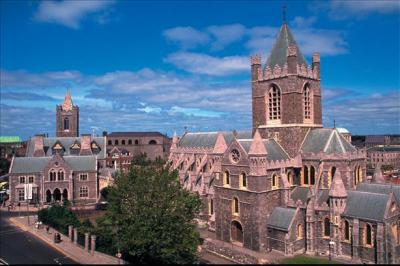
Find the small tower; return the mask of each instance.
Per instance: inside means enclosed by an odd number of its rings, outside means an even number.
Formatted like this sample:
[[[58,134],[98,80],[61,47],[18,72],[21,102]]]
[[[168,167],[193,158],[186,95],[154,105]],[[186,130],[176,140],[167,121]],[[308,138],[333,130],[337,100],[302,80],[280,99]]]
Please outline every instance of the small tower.
[[[261,176],[265,175],[267,164],[266,166],[267,161],[266,159],[267,155],[267,151],[265,147],[265,145],[261,136],[258,130],[256,130],[255,134],[248,153],[249,158],[250,162],[250,175],[257,176]]]
[[[73,104],[70,92],[70,90],[68,89],[65,96],[64,101],[62,105],[57,105],[56,110],[56,137],[79,137],[79,107]]]

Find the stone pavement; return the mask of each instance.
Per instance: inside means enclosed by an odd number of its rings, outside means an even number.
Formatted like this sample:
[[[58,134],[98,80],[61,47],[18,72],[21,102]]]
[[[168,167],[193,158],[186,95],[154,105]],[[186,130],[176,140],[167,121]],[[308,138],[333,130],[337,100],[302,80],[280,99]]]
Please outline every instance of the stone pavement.
[[[116,258],[96,251],[93,255],[89,252],[85,251],[83,247],[75,245],[67,236],[61,234],[61,242],[56,244],[54,241],[54,234],[58,232],[52,228],[51,228],[47,234],[45,227],[38,229],[34,226],[35,217],[33,216],[30,217],[30,225],[28,225],[28,220],[26,216],[24,217],[14,217],[9,219],[11,222],[22,229],[31,233],[48,244],[60,252],[64,254],[74,260],[82,264],[122,264],[122,261],[120,261]]]

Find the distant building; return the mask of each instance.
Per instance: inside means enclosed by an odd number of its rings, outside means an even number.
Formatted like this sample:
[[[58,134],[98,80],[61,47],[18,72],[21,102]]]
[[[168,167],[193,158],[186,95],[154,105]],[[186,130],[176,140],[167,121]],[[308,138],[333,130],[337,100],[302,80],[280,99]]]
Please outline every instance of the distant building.
[[[108,135],[105,131],[105,135],[107,139],[107,165],[110,167],[114,167],[114,162],[116,163],[118,168],[119,162],[117,161],[124,161],[128,160],[128,156],[132,158],[137,155],[142,154],[146,154],[148,158],[153,160],[158,157],[166,159],[168,158],[169,151],[171,144],[171,140],[168,136],[164,135],[159,132],[113,132]],[[116,159],[126,157],[123,159]]]
[[[387,146],[377,146],[367,149],[367,153],[368,161],[371,165],[373,169],[374,168],[378,166],[376,165],[388,166],[392,166],[394,170],[395,169],[400,169],[400,145],[391,145]]]
[[[22,141],[19,136],[0,136],[0,158],[11,160],[13,156],[18,156],[16,157],[24,156],[24,155],[26,151],[26,141]]]
[[[352,139],[351,134],[346,128],[342,128],[338,127],[339,128],[336,128],[339,133],[350,143],[351,143]]]
[[[365,139],[365,146],[368,148],[380,145],[389,145],[390,143],[390,136],[384,135],[367,135]]]

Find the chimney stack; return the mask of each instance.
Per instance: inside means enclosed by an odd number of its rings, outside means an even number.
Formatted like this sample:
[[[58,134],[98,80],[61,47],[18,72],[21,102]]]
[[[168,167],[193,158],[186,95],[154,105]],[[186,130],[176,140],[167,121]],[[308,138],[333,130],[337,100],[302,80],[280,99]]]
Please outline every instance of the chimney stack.
[[[34,136],[34,149],[33,156],[36,157],[43,157],[45,156],[44,147],[44,135],[40,134],[38,134]]]
[[[81,134],[81,144],[80,155],[92,155],[91,144],[91,134]]]

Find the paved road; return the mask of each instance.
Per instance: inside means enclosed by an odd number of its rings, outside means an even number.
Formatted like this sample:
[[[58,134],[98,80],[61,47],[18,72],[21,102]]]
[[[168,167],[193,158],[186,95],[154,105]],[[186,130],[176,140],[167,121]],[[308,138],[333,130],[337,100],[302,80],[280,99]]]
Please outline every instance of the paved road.
[[[20,229],[9,222],[8,217],[18,217],[18,213],[10,213],[2,211],[0,213],[0,258],[7,262],[9,264],[56,264],[60,265],[63,264],[77,264],[77,263],[56,250],[31,234]]]

